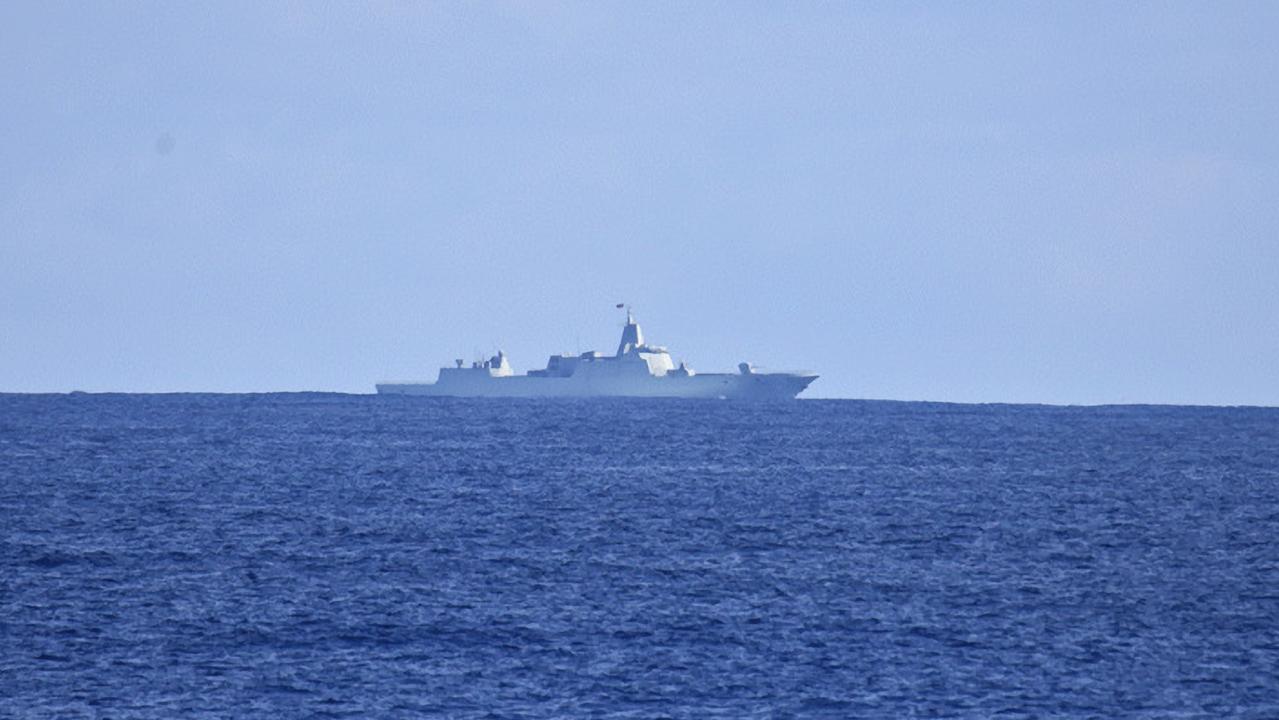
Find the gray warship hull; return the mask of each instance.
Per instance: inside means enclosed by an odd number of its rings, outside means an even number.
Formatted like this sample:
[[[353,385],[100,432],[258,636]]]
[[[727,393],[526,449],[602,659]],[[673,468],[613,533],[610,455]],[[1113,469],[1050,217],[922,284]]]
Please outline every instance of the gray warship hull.
[[[687,377],[657,377],[638,382],[582,382],[567,378],[552,378],[521,376],[494,378],[479,382],[448,382],[443,378],[437,383],[381,383],[376,385],[378,394],[455,397],[528,398],[655,397],[717,399],[771,400],[794,398],[815,380],[817,376],[774,373],[726,374],[700,374]]]

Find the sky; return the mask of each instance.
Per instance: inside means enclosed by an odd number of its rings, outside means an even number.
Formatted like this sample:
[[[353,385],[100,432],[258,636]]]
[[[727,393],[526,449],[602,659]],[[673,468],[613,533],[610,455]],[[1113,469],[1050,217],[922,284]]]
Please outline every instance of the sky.
[[[40,2],[0,3],[0,392],[372,390],[378,380],[433,380],[440,365],[505,350],[518,372],[543,366],[550,353],[615,348],[623,317],[614,304],[631,303],[647,337],[699,371],[730,371],[742,360],[772,370],[809,370],[822,376],[804,396],[970,402],[1279,404],[1279,3],[543,2],[493,3]]]

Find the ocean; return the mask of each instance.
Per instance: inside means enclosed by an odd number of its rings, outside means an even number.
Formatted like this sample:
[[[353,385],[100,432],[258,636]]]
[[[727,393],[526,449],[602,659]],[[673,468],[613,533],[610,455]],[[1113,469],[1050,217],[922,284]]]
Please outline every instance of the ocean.
[[[759,404],[679,400],[503,401],[314,394],[208,395],[0,395],[0,718],[538,718],[1279,717],[1279,409],[1156,406],[1070,407],[813,400]]]

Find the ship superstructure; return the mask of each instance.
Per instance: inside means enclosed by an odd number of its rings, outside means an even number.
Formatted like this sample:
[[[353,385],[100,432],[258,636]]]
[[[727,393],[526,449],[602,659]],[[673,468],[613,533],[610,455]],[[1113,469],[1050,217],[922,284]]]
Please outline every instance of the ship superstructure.
[[[675,366],[666,347],[646,344],[641,329],[628,307],[627,318],[616,352],[612,355],[591,351],[573,355],[551,355],[545,368],[530,371],[523,375],[514,374],[507,356],[501,350],[491,358],[466,365],[463,360],[456,360],[454,366],[441,368],[436,383],[381,383],[376,386],[378,394],[472,397],[661,397],[751,399],[792,399],[816,379],[816,375],[801,373],[759,373],[748,363],[740,363],[738,373],[697,373],[683,363]]]

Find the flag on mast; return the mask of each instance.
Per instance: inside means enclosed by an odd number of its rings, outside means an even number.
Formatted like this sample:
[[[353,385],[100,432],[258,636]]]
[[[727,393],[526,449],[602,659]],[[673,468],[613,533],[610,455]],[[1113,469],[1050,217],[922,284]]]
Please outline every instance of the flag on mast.
[[[624,303],[617,303],[615,307],[619,309],[623,308],[624,307]]]

